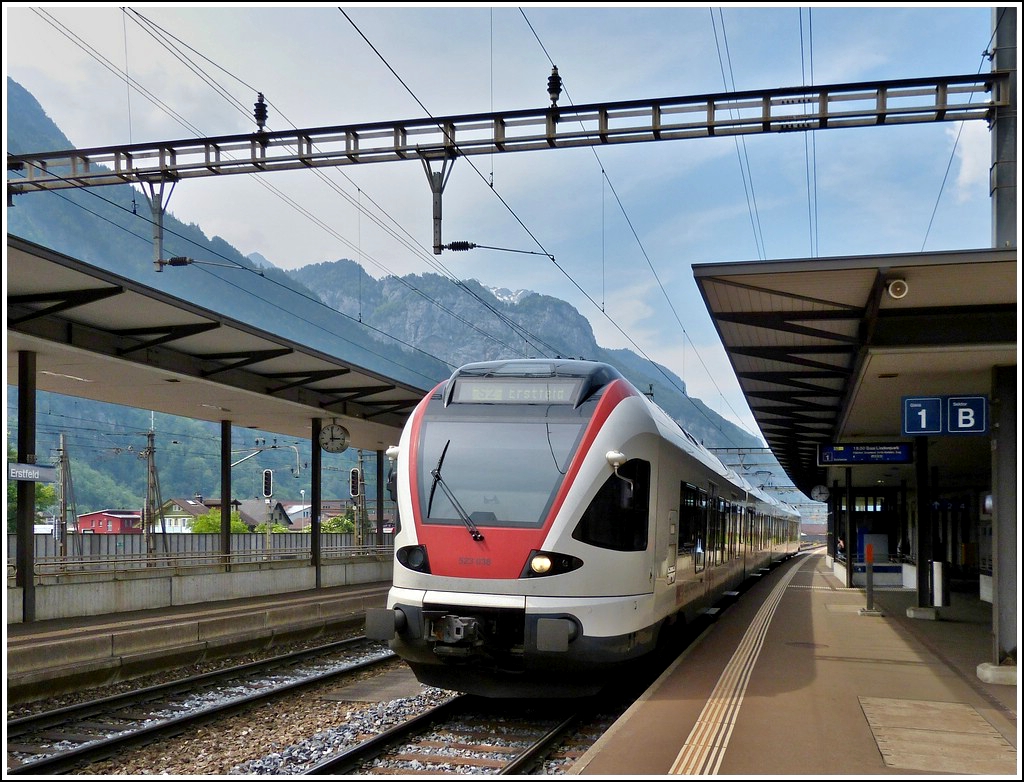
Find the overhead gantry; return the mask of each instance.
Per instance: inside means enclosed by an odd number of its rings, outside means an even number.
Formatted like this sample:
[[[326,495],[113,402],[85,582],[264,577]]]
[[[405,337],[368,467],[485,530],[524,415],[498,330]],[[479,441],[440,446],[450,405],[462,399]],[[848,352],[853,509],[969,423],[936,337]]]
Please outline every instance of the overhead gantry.
[[[254,113],[258,129],[255,133],[12,155],[7,156],[9,206],[16,195],[37,191],[122,184],[145,185],[153,214],[157,272],[167,263],[159,252],[165,187],[192,178],[352,165],[418,159],[424,165],[433,195],[434,253],[441,254],[441,195],[454,159],[463,156],[685,139],[968,120],[994,121],[996,109],[1010,106],[1010,72],[994,71],[980,74],[786,88],[625,101],[563,107],[557,105],[560,83],[548,84],[552,104],[546,108],[356,124],[269,132],[264,130],[266,110],[260,94]]]

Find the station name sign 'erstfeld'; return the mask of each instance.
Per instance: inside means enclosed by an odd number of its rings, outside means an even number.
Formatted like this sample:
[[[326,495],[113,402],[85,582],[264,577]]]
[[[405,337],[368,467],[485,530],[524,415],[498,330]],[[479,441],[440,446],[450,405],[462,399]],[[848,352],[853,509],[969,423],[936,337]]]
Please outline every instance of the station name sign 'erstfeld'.
[[[16,480],[40,482],[56,482],[56,468],[49,466],[42,466],[33,464],[19,463],[12,463],[8,462],[8,480]]]

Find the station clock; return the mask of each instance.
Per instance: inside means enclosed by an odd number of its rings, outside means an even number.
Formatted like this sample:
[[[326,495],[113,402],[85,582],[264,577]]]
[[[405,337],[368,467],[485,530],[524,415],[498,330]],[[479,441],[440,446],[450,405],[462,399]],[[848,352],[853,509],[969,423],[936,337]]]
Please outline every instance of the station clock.
[[[340,453],[347,449],[350,439],[348,430],[342,425],[336,423],[332,423],[320,429],[319,438],[319,444],[324,451],[331,453]]]

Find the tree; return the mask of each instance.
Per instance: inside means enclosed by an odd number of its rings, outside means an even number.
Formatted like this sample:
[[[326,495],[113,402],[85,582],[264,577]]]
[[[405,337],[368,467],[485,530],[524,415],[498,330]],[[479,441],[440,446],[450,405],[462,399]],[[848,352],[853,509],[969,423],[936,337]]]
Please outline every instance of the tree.
[[[353,519],[341,515],[322,520],[321,525],[321,533],[349,533],[354,532],[355,527]]]
[[[291,531],[286,526],[276,523],[270,524],[270,533],[286,533]],[[267,523],[263,522],[254,527],[253,532],[264,534],[267,532]]]
[[[221,530],[221,515],[219,509],[196,517],[191,525],[191,533],[219,533]],[[230,514],[230,533],[249,533],[249,528],[242,520],[239,512],[235,511]]]

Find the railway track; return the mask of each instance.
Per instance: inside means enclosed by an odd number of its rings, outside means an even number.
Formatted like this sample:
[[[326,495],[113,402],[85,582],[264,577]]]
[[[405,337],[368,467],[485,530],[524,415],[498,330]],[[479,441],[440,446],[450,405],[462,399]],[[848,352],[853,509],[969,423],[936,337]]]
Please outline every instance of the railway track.
[[[291,774],[355,774],[414,773],[429,769],[438,773],[552,774],[586,751],[659,673],[660,664],[646,665],[636,681],[618,680],[617,693],[598,701],[542,701],[479,699],[451,694],[448,719],[443,711],[420,715],[419,710],[437,704],[437,697],[404,701],[397,712],[381,698],[382,716],[365,724],[353,719],[347,737],[320,736],[296,744]],[[195,735],[198,727],[307,686],[343,684],[346,677],[374,666],[398,661],[385,645],[372,643],[362,636],[318,647],[34,715],[7,721],[7,775],[74,773],[98,761],[150,751],[166,737]],[[281,761],[276,754],[246,762],[235,772],[280,773],[275,764]],[[683,647],[700,631],[699,622],[678,640]],[[409,720],[396,728],[380,728],[397,718]]]
[[[282,695],[344,677],[392,661],[395,656],[386,646],[357,637],[263,660],[71,706],[7,722],[7,774],[50,774],[66,772],[129,748],[147,744],[167,736],[184,733],[201,724]]]
[[[542,703],[483,699],[472,696],[460,695],[307,768],[303,775],[376,775],[409,773],[428,774],[464,774],[525,775],[551,772],[551,768],[570,763],[607,729],[628,704],[621,702],[600,704],[595,701]]]

